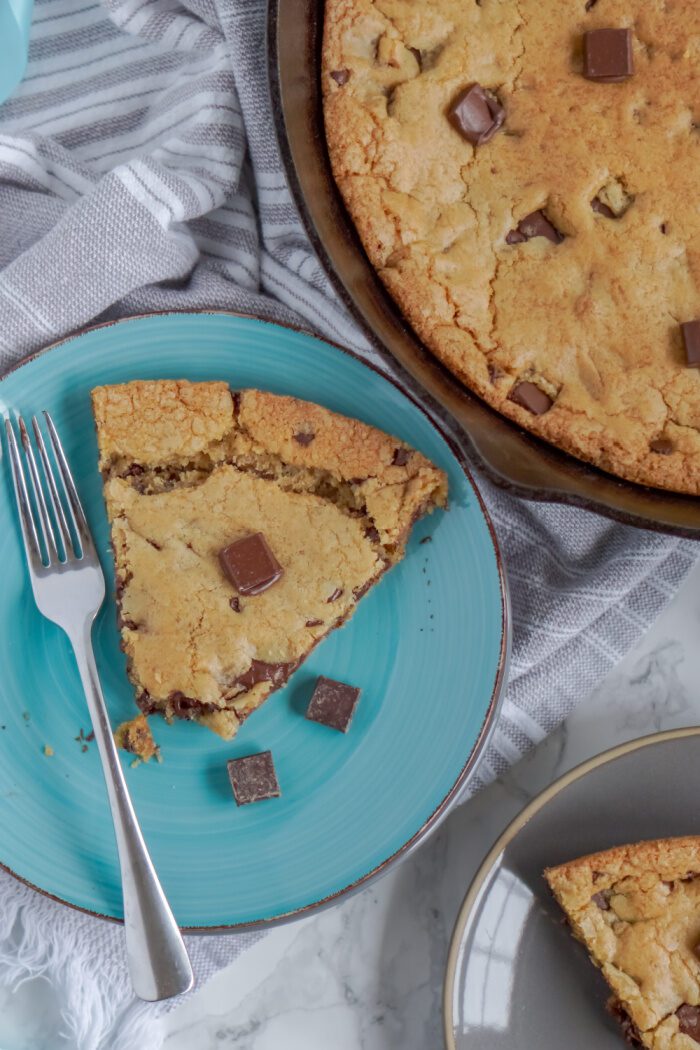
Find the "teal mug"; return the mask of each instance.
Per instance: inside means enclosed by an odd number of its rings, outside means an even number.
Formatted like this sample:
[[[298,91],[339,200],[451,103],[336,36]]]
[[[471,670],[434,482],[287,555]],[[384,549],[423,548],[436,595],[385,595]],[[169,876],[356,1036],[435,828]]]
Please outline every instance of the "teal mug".
[[[0,0],[0,104],[14,91],[24,74],[27,59],[33,0]]]

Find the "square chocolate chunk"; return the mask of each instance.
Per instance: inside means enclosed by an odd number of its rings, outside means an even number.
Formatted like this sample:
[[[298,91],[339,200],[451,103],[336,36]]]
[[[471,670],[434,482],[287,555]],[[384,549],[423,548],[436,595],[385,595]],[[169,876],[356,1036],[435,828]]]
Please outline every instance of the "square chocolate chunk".
[[[317,681],[306,715],[307,718],[342,732],[347,732],[353,717],[360,695],[361,689],[321,676]]]
[[[454,128],[466,139],[475,146],[484,144],[490,141],[503,124],[505,119],[505,110],[493,93],[485,89],[480,84],[475,83],[461,93],[455,100],[449,110],[448,117]]]
[[[700,367],[700,320],[697,320],[689,322],[683,323],[681,327],[686,355],[686,362],[689,367]]]
[[[262,533],[256,533],[244,537],[232,543],[220,551],[219,558],[222,569],[241,595],[258,595],[274,584],[283,574],[283,569],[275,557]]]
[[[280,796],[281,792],[274,767],[271,751],[266,751],[227,761],[227,768],[236,803],[240,806],[246,804]]]
[[[584,33],[584,76],[588,79],[606,83],[623,82],[634,74],[634,66],[632,44],[632,30],[623,28],[603,28]]]

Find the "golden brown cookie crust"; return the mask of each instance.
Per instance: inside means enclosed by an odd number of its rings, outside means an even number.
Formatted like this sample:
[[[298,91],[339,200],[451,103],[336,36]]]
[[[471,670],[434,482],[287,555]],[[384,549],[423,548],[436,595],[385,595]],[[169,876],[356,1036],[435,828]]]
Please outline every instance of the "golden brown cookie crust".
[[[700,131],[700,6],[693,0],[601,0],[586,11],[583,0],[556,3],[444,0],[326,0],[322,74],[327,137],[334,174],[371,262],[427,347],[457,376],[503,414],[557,446],[612,473],[653,487],[700,494],[700,370],[686,367],[679,324],[700,317]],[[597,84],[581,76],[582,33],[604,26],[633,29],[635,75],[622,84]],[[505,125],[488,144],[474,148],[447,122],[446,109],[460,91],[475,81],[496,92],[506,109]],[[557,246],[542,237],[511,246],[505,238],[525,216],[541,208],[567,239]],[[550,411],[537,417],[508,398],[520,380],[532,381],[555,400]],[[591,201],[597,196],[617,214],[613,219],[592,210]]]
[[[199,721],[226,738],[233,736],[242,720],[284,682],[325,635],[349,618],[362,595],[401,557],[414,520],[447,502],[447,477],[410,446],[372,427],[310,403],[257,391],[231,392],[225,384],[155,381],[96,388],[93,397],[106,504],[112,527],[123,647],[142,710]],[[261,531],[283,570],[282,578],[261,594],[239,594],[221,568],[218,553],[234,541]],[[275,669],[258,681],[246,681],[255,667]]]
[[[545,877],[568,919],[574,933],[584,944],[636,1028],[641,1043],[650,1050],[694,1050],[698,1043],[680,1030],[678,1009],[700,1007],[700,960],[695,950],[700,942],[700,837],[691,836],[622,846],[546,870]]]

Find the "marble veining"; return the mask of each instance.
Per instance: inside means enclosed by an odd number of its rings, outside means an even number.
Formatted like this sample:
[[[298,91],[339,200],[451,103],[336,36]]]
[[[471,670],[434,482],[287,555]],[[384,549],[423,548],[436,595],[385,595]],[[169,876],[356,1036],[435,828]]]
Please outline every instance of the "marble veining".
[[[590,697],[586,698],[565,724],[499,781],[453,812],[428,842],[380,881],[332,909],[273,931],[167,1016],[162,1023],[164,1050],[441,1050],[441,998],[445,959],[452,926],[469,882],[491,844],[517,812],[548,783],[583,760],[621,742],[664,729],[700,722],[700,565],[656,624]],[[41,981],[11,997],[0,992],[0,1050],[42,1050],[55,1047],[59,1007]]]

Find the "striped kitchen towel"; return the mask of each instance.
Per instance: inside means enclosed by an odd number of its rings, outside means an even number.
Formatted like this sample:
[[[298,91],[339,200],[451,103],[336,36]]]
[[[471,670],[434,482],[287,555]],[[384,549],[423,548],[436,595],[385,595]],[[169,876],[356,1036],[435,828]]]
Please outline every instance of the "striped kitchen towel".
[[[86,323],[152,310],[216,308],[246,311],[269,319],[300,324],[370,356],[371,350],[336,298],[307,241],[289,196],[275,138],[266,79],[266,0],[41,0],[36,1],[28,74],[16,95],[0,108],[0,364],[4,367]],[[676,590],[698,556],[691,542],[626,528],[574,509],[521,503],[481,481],[506,559],[511,588],[514,640],[511,679],[499,728],[479,773],[479,784],[492,779],[556,726],[638,639]],[[71,1043],[82,1050],[158,1047],[157,1017],[165,1007],[134,1003],[127,978],[120,930],[61,907],[2,875],[0,879],[0,981],[9,983],[30,975],[45,974],[57,991]],[[250,938],[189,939],[200,982],[234,957]]]

